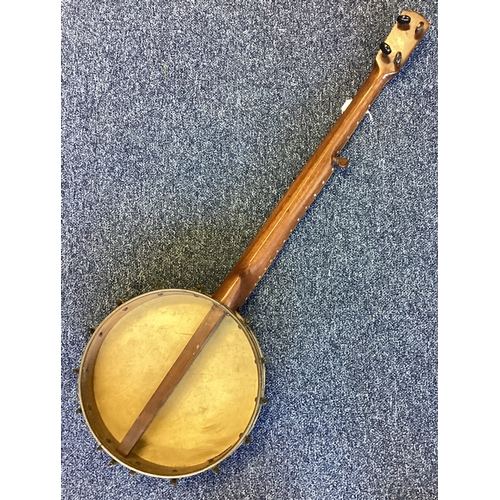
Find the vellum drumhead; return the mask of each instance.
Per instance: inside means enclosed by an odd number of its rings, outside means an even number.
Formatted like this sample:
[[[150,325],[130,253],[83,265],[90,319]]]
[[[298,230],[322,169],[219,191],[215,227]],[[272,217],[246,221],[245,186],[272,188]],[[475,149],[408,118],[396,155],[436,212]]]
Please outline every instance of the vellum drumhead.
[[[167,401],[128,457],[114,457],[126,465],[146,474],[174,477],[193,474],[212,467],[236,449],[251,429],[259,412],[264,380],[260,349],[250,330],[230,311],[224,308],[226,315]],[[106,318],[94,334],[82,362],[81,389],[82,408],[92,431],[100,443],[112,454],[127,432],[214,303],[209,297],[193,292],[177,290],[164,290],[146,294],[126,303]]]

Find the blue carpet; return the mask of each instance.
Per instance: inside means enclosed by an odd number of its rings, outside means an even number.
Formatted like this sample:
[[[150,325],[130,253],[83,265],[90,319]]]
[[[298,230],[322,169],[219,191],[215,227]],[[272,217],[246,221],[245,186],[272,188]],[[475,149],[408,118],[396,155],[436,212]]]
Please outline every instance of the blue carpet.
[[[314,0],[308,2],[199,0],[97,2],[90,0],[62,1],[62,498],[66,499],[294,499],[437,499],[437,2]],[[353,96],[370,71],[379,45],[391,29],[399,12],[408,8],[422,13],[433,25],[404,68],[385,88],[341,154],[351,160],[347,171],[333,175],[242,309],[268,358],[266,394],[269,399],[252,433],[252,442],[222,462],[220,475],[211,471],[170,484],[167,480],[129,473],[123,466],[108,467],[109,456],[99,450],[78,409],[77,376],[71,371],[78,366],[92,328],[114,309],[117,298],[126,299],[158,287],[216,289],[339,115],[345,100]]]

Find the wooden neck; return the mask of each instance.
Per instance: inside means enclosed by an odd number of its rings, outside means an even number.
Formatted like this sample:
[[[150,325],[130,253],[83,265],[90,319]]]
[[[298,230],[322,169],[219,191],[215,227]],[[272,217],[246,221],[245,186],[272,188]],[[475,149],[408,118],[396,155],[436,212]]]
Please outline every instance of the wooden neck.
[[[222,283],[214,293],[212,297],[234,311],[242,306],[270,265],[299,221],[303,216],[334,171],[335,166],[346,167],[347,160],[339,159],[338,155],[386,83],[392,76],[380,70],[379,64],[376,60],[374,68],[347,108],[326,136],[304,167],[236,264]]]
[[[429,28],[429,22],[419,13],[405,9],[398,17],[397,21],[385,41],[381,43],[372,71],[347,108],[324,139],[239,260],[212,296],[228,308],[235,310],[242,306],[261,278],[295,227],[333,172],[336,165],[342,167],[347,166],[347,160],[337,158],[339,154],[384,86],[401,68]]]

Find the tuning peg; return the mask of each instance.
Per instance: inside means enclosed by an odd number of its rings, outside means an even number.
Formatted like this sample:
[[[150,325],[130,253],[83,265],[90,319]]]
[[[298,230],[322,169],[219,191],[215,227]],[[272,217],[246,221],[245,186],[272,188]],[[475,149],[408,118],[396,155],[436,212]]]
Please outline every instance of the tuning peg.
[[[397,17],[397,23],[399,28],[404,29],[408,29],[410,24],[411,20],[410,16],[406,15],[401,15]]]
[[[424,23],[422,20],[417,26],[415,30],[415,34],[418,38],[419,37],[423,34],[424,25]]]
[[[349,160],[345,158],[340,158],[334,157],[333,159],[333,163],[342,169],[347,167],[349,163]]]
[[[108,464],[108,466],[113,466],[117,464],[118,462],[114,459],[112,459]]]
[[[249,436],[248,434],[245,438],[244,442],[246,445],[250,444],[251,440],[250,434]]]
[[[173,485],[177,484],[178,480],[177,478],[171,478],[170,480],[170,484]]]
[[[218,465],[215,465],[212,469],[213,472],[217,474],[221,473],[220,472],[220,469]]]
[[[389,55],[392,51],[390,45],[385,42],[382,42],[380,45],[380,49],[384,55]]]
[[[79,370],[79,366],[78,368],[74,368],[72,371],[73,374],[79,374],[80,368]]]
[[[394,59],[394,63],[396,67],[399,67],[401,64],[402,57],[402,53],[399,51],[398,51]]]

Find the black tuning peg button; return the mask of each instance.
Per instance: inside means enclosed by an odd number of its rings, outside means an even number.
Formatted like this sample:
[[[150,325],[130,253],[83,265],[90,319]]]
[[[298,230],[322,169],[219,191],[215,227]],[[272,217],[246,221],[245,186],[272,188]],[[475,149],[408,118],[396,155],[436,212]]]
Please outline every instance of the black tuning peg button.
[[[423,34],[424,28],[424,23],[422,20],[417,26],[415,30],[415,34],[418,38],[419,37]]]
[[[392,50],[390,46],[385,42],[382,42],[380,45],[380,50],[381,50],[383,54],[388,55],[392,52]]]
[[[411,21],[411,20],[410,16],[401,14],[403,15],[398,16],[397,19],[398,26],[402,28],[407,28],[409,25]]]

